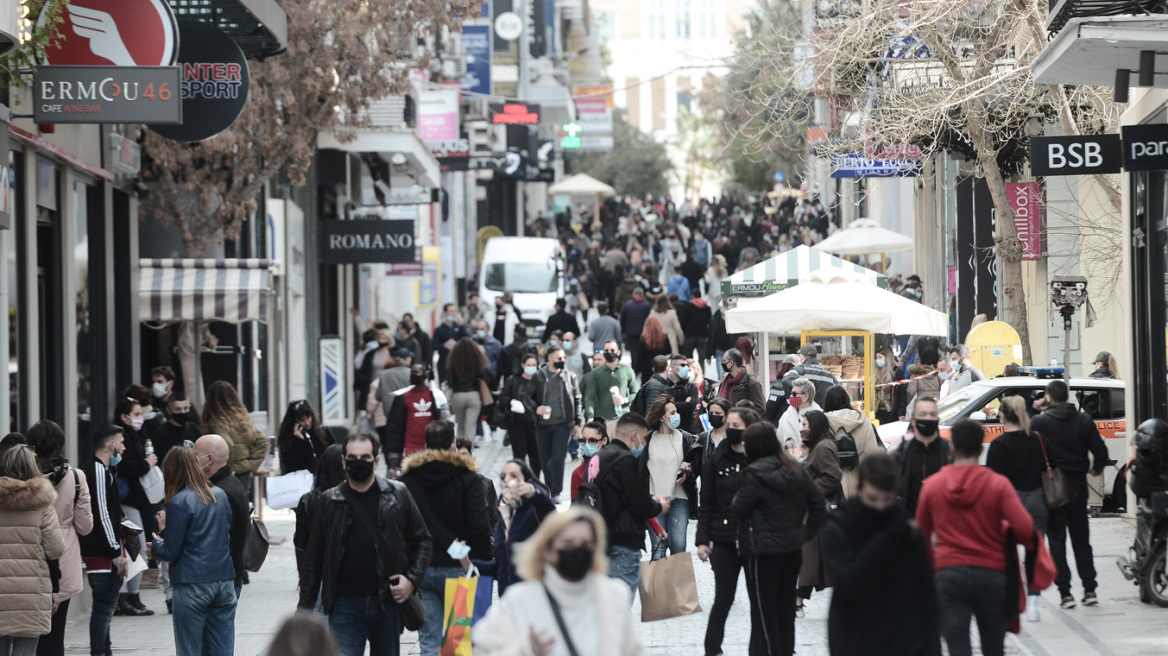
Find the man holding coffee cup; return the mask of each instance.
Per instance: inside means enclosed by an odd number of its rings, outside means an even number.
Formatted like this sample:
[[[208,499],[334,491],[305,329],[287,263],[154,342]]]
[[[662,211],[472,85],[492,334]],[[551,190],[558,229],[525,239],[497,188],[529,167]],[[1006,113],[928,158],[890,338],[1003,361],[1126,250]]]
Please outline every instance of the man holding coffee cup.
[[[621,347],[615,339],[604,342],[603,348],[604,366],[594,370],[589,374],[584,401],[586,419],[598,419],[606,421],[609,434],[614,434],[618,417],[628,411],[628,405],[635,396],[639,388],[636,376],[631,367],[620,363]]]
[[[536,413],[536,440],[542,461],[544,481],[551,492],[554,501],[558,502],[564,483],[564,465],[569,440],[578,433],[583,423],[583,404],[578,377],[565,368],[565,351],[561,346],[548,348],[547,363],[536,376],[534,388],[534,397],[537,404]]]

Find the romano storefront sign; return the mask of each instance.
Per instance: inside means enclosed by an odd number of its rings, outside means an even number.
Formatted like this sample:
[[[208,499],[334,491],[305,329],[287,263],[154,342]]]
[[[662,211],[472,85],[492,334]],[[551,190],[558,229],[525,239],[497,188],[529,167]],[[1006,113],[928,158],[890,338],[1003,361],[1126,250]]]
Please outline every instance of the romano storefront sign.
[[[180,69],[172,66],[142,67],[96,66],[42,66],[35,72],[33,90],[35,123],[76,123],[109,124],[133,123],[178,124],[183,121]]]
[[[393,263],[412,263],[416,261],[415,237],[415,221],[407,220],[356,219],[344,221],[320,221],[320,243],[321,263],[328,264]]]

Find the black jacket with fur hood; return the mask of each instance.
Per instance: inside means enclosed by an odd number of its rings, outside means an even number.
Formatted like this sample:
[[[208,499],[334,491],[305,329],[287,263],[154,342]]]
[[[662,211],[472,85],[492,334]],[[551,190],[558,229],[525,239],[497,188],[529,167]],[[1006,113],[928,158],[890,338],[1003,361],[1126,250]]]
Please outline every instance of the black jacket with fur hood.
[[[477,473],[477,463],[470,457],[448,450],[427,449],[410,455],[403,463],[403,474],[400,479],[412,494],[433,538],[434,552],[431,567],[460,567],[459,562],[448,556],[447,549],[455,540],[462,540],[471,548],[470,559],[493,560],[493,535],[484,487]]]

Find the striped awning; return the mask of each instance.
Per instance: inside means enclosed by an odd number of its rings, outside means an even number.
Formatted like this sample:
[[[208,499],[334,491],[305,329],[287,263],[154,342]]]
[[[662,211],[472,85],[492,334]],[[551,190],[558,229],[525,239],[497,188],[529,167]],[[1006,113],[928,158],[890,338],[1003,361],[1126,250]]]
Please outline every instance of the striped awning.
[[[776,257],[758,264],[746,270],[737,272],[721,281],[722,296],[765,296],[808,281],[811,272],[824,268],[842,269],[859,274],[865,281],[883,288],[888,288],[886,276],[816,249],[801,245]]]
[[[268,321],[271,261],[264,259],[140,259],[140,286],[140,321],[220,321],[232,323],[251,321]]]

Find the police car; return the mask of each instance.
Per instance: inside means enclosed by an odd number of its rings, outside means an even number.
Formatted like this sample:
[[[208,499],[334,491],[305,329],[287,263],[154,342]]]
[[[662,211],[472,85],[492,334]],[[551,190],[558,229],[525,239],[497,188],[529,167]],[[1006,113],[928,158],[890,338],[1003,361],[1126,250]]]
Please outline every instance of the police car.
[[[1088,485],[1091,491],[1090,506],[1094,512],[1120,510],[1126,505],[1125,471],[1127,458],[1125,431],[1125,382],[1120,380],[1089,378],[1071,378],[1069,403],[1093,418],[1106,445],[1111,460],[1101,477],[1088,477]],[[1033,406],[1033,402],[1043,397],[1045,387],[1053,378],[1061,379],[1062,369],[1058,367],[1023,367],[1022,371],[1033,375],[995,378],[976,382],[947,396],[937,404],[942,436],[949,437],[949,427],[960,418],[973,418],[985,424],[987,444],[1004,432],[998,410],[1004,398],[1014,395],[1024,396],[1028,408]],[[892,449],[900,443],[909,426],[907,420],[882,425],[877,430],[881,438]]]

